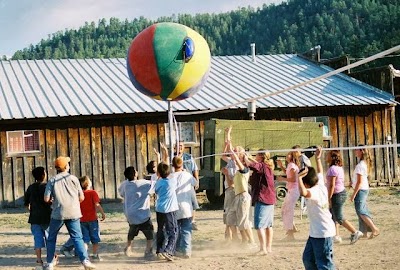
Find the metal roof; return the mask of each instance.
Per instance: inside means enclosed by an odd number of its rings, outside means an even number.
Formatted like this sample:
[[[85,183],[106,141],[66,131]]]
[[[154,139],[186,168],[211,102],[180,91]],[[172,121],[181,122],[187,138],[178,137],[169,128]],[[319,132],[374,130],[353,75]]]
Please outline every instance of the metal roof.
[[[154,100],[142,94],[134,88],[127,75],[125,59],[63,59],[59,60],[24,60],[0,61],[0,120],[89,115],[103,115],[146,112],[158,112],[167,110],[167,102]],[[280,55],[257,55],[255,63],[250,56],[212,56],[210,75],[204,87],[194,97],[178,102],[173,102],[174,111],[194,111],[221,108],[251,98],[275,92],[327,73],[333,69],[312,62],[293,54],[284,54]],[[257,107],[262,108],[301,107],[391,104],[396,103],[392,95],[342,74],[340,74],[280,94],[263,98],[257,101]],[[246,108],[248,103],[244,103],[230,108]]]

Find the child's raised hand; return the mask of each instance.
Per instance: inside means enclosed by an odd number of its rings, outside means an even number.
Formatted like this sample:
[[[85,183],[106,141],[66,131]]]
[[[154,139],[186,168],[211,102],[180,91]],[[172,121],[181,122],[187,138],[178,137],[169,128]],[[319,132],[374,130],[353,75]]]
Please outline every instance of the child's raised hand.
[[[298,173],[298,175],[299,179],[305,177],[307,175],[308,171],[308,167],[306,167]]]

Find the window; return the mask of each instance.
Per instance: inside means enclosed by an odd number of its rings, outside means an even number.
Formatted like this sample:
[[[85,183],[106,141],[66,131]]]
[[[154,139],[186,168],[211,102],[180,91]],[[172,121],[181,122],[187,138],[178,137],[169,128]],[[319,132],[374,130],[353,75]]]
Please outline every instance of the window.
[[[195,143],[196,141],[195,127],[195,123],[193,122],[181,122],[183,123],[178,123],[178,132],[180,140],[181,141],[187,143]],[[165,124],[165,136],[166,144],[169,145],[169,124]],[[175,142],[176,140],[176,133],[175,126],[173,126],[172,141]]]
[[[317,117],[302,117],[301,120],[303,122],[319,122],[323,124],[323,137],[330,137],[329,121],[329,117],[327,116],[319,116]]]
[[[11,131],[7,132],[7,140],[8,154],[27,153],[35,153],[40,152],[40,148],[39,131],[37,130],[27,130],[25,131]]]

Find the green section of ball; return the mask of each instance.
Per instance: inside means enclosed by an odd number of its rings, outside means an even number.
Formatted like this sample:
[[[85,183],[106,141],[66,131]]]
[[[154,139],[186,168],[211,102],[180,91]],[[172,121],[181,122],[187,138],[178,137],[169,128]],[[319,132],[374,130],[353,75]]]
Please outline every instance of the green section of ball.
[[[167,100],[169,95],[172,93],[180,79],[184,66],[184,62],[182,50],[183,41],[187,34],[184,26],[174,23],[159,23],[157,25],[153,41],[153,45],[157,67],[162,86],[162,90],[160,96],[163,100]]]

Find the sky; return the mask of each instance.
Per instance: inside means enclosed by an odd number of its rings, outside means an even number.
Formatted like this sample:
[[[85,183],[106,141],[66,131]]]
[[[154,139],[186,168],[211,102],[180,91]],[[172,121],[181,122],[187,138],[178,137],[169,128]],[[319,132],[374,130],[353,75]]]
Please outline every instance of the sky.
[[[42,39],[47,39],[50,34],[67,29],[77,29],[85,24],[85,22],[98,22],[99,19],[106,18],[107,20],[112,17],[131,20],[142,16],[149,19],[156,19],[162,16],[170,16],[174,14],[220,13],[238,9],[240,7],[245,7],[250,6],[255,8],[260,7],[264,4],[269,5],[272,3],[279,4],[283,0],[0,0],[0,56],[4,55],[11,56],[17,51],[29,46],[31,44],[36,45]]]

